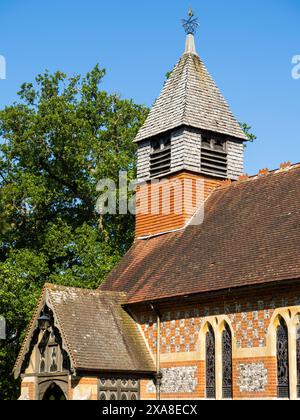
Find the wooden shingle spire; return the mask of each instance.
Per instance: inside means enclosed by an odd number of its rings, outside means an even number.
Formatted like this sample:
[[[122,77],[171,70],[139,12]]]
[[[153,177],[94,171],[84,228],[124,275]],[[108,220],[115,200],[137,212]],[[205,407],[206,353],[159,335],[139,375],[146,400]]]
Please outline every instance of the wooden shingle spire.
[[[139,132],[135,140],[136,143],[182,126],[187,126],[227,135],[242,140],[246,140],[246,137],[238,122],[230,110],[228,105],[196,51],[194,36],[191,30],[187,31],[186,44],[184,53],[175,67],[153,107],[145,123]]]

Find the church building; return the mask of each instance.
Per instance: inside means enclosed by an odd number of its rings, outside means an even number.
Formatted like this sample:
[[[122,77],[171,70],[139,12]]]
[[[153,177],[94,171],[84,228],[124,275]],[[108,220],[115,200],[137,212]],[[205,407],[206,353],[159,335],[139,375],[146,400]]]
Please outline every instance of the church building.
[[[49,284],[45,285],[14,368],[15,378],[21,377],[20,400],[109,400],[300,399],[300,164],[283,163],[277,171],[264,170],[252,177],[243,174],[244,149],[247,138],[198,54],[196,50],[194,35],[196,21],[191,17],[184,25],[187,33],[185,51],[167,80],[146,121],[135,139],[138,151],[137,206],[143,211],[137,211],[135,240],[130,250],[97,290],[76,289]],[[178,200],[184,196],[190,198],[189,205],[178,208]],[[171,185],[167,194],[163,193]]]

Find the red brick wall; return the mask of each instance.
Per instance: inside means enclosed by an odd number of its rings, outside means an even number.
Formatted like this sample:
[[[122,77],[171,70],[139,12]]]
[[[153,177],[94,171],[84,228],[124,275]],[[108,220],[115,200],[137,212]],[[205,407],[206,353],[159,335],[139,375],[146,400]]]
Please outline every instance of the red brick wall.
[[[79,388],[80,393],[80,394],[84,394],[87,388],[90,387],[92,388],[91,400],[97,400],[98,398],[97,392],[98,378],[96,377],[84,377],[80,378],[76,378],[72,379],[72,387],[71,394],[73,398],[74,393],[74,387]]]
[[[68,386],[68,400],[72,400],[73,398],[73,391],[72,384],[72,380],[69,379]]]
[[[35,383],[33,382],[22,382],[21,385],[21,389],[22,391],[26,389],[27,387],[28,392],[28,396],[31,401],[36,399],[36,390]]]

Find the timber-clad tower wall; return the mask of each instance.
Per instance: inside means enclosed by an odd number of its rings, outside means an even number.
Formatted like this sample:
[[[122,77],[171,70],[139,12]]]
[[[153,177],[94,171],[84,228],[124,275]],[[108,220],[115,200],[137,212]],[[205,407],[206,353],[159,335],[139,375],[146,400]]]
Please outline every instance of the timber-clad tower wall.
[[[138,177],[137,198],[138,207],[147,199],[146,210],[144,204],[142,212],[137,206],[136,225],[136,237],[141,238],[164,233],[184,228],[196,213],[193,206],[184,207],[179,215],[175,210],[175,198],[173,190],[170,186],[170,211],[167,215],[163,210],[165,199],[162,195],[162,189],[157,194],[157,183],[163,180],[164,184],[169,183],[180,185],[184,202],[186,194],[191,194],[193,204],[205,201],[212,191],[224,180],[237,180],[243,173],[244,147],[245,135],[197,53],[195,47],[194,36],[189,33],[186,40],[186,48],[184,53],[165,84],[144,125],[140,130],[135,140],[138,146],[137,179]]]

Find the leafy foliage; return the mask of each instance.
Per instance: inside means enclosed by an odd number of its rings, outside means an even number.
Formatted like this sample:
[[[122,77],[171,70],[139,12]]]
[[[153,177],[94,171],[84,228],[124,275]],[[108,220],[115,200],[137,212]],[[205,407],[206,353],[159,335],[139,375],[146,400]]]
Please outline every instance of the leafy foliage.
[[[257,138],[257,136],[253,134],[251,130],[253,128],[246,123],[240,123],[241,127],[246,135],[249,142],[254,142]]]
[[[84,77],[76,76],[69,78],[59,71],[54,74],[45,73],[37,77],[35,83],[24,83],[19,93],[20,101],[0,111],[0,136],[2,140],[0,147],[0,314],[6,317],[7,325],[7,340],[0,342],[0,399],[13,399],[18,397],[19,390],[11,375],[11,371],[28,323],[44,282],[89,288],[97,287],[130,246],[133,239],[133,217],[129,215],[99,216],[95,209],[97,197],[96,185],[100,179],[110,178],[117,183],[120,169],[128,171],[129,181],[135,179],[136,167],[136,150],[132,141],[147,115],[148,110],[114,94],[109,94],[99,88],[106,72],[97,66]],[[242,124],[250,142],[256,138],[247,124]]]
[[[132,141],[148,113],[147,109],[100,89],[105,72],[97,66],[84,77],[76,76],[69,78],[59,71],[54,74],[45,73],[37,77],[35,83],[24,83],[19,93],[20,101],[0,111],[0,135],[3,140],[0,145],[0,208],[1,214],[0,227],[1,231],[0,246],[0,313],[7,319],[7,340],[0,342],[0,399],[17,398],[18,390],[10,374],[26,328],[44,282],[48,282],[88,288],[96,288],[132,243],[134,218],[127,215],[99,216],[95,209],[97,197],[96,185],[100,179],[109,178],[117,183],[119,170],[128,170],[129,180],[135,179],[136,165],[136,149]]]

